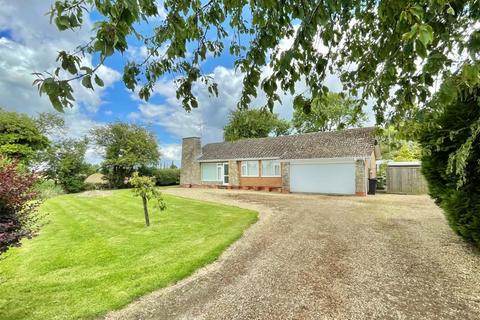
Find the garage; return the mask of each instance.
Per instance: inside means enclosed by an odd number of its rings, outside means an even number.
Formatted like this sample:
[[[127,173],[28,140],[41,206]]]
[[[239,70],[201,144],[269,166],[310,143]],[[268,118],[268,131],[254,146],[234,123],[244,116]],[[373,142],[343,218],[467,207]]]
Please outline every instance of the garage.
[[[351,195],[355,194],[355,164],[352,160],[351,162],[291,162],[290,167],[290,191],[293,192],[319,193],[332,194],[340,194]]]

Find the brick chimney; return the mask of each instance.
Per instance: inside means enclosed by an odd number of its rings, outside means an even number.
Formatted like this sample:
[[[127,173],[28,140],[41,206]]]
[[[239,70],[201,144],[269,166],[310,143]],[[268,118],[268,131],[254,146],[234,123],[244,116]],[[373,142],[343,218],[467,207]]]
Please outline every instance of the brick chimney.
[[[196,161],[198,157],[200,157],[202,152],[201,145],[201,141],[199,137],[188,137],[182,139],[182,155],[181,166],[180,185],[183,186],[189,187],[193,185],[197,185],[201,183],[200,178],[200,164]]]

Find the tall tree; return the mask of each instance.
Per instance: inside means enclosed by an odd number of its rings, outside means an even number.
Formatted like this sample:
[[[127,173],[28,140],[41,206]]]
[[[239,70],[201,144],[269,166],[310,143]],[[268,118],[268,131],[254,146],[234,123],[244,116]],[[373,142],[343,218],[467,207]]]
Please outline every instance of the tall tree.
[[[13,112],[9,112],[5,111],[0,108],[0,153],[11,158],[20,160],[25,163],[29,163],[35,159],[39,151],[46,149],[49,145],[49,141],[46,136],[42,134],[34,120],[24,114]]]
[[[289,128],[289,124],[286,120],[279,119],[278,115],[263,109],[252,109],[248,110],[236,110],[231,112],[228,124],[224,128],[224,137],[225,141],[234,141],[245,138],[255,138],[266,137],[272,134],[278,136],[288,134]]]
[[[292,126],[298,132],[302,133],[339,130],[352,127],[359,127],[366,121],[367,115],[362,111],[361,104],[356,100],[349,98],[345,98],[343,94],[329,92],[328,94],[313,98],[306,98],[302,96],[298,96],[294,102],[294,112],[292,122]]]
[[[96,144],[104,149],[104,161],[102,164],[103,170],[111,186],[115,188],[121,187],[125,185],[125,179],[133,173],[135,169],[144,166],[156,165],[160,158],[160,154],[157,142],[154,134],[141,126],[123,123],[114,123],[101,127],[92,129],[93,140]]]
[[[65,191],[70,193],[79,192],[84,190],[84,181],[90,171],[90,167],[85,160],[85,155],[88,143],[87,139],[78,140],[70,139],[66,139],[55,143],[49,149],[46,156],[47,166],[46,173],[48,177],[60,185]]]
[[[57,114],[51,113],[43,112],[38,114],[38,115],[34,120],[38,129],[42,134],[47,135],[52,135],[56,133],[59,133],[64,130],[65,126],[64,119]]]

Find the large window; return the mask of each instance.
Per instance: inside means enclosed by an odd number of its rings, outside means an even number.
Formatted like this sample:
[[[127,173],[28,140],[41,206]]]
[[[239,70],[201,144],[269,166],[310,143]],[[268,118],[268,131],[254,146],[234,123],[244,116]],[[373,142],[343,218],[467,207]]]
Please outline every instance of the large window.
[[[217,163],[202,163],[201,166],[201,173],[202,181],[221,181],[221,172],[220,168]]]
[[[280,162],[277,160],[262,160],[262,177],[278,177],[281,175],[280,168]]]
[[[244,177],[258,177],[259,175],[259,166],[258,161],[242,161],[241,168],[241,176]]]

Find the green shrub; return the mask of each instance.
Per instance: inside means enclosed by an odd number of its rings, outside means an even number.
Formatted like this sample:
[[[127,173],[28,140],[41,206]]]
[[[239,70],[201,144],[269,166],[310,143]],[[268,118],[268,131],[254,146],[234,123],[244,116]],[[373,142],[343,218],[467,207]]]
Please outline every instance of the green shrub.
[[[84,181],[85,177],[83,176],[71,176],[69,177],[64,177],[62,181],[62,184],[64,188],[67,193],[76,193],[81,192],[85,190],[85,186]]]
[[[441,111],[428,116],[420,133],[419,140],[425,152],[422,158],[422,171],[428,183],[430,194],[444,211],[450,225],[452,229],[468,241],[480,246],[480,118],[479,88],[460,90],[457,97],[449,99],[453,101],[441,107]]]
[[[54,183],[54,181],[47,179],[41,179],[37,184],[35,190],[39,193],[41,198],[45,199],[57,196],[65,193],[65,192],[60,185]]]
[[[383,190],[384,188],[385,190],[386,180],[386,175],[387,163],[382,163],[379,167],[379,169],[377,173],[377,189]]]
[[[154,174],[156,181],[156,185],[159,186],[177,185],[180,181],[180,169],[177,169],[169,168],[167,169],[158,169],[154,170]]]

